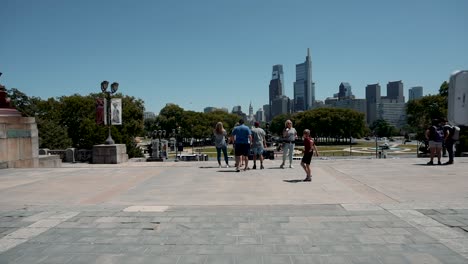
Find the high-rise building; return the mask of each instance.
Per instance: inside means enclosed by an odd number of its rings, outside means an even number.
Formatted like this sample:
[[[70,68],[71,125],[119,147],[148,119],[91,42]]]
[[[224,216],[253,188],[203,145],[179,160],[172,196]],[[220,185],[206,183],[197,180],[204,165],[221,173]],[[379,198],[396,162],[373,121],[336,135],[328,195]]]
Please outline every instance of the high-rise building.
[[[339,87],[338,99],[342,100],[343,99],[353,99],[354,97],[352,93],[351,86],[348,82],[342,82]]]
[[[310,49],[308,48],[305,62],[300,64],[296,64],[296,80],[294,83],[294,111],[304,111],[313,108],[315,101],[315,86],[312,80],[312,66],[310,54]]]
[[[282,65],[275,65],[273,66],[272,79],[269,85],[269,99],[270,111],[264,113],[267,113],[268,119],[269,121],[274,117],[271,112],[273,100],[283,95],[284,87],[282,80],[283,71],[282,70]]]
[[[272,117],[282,114],[290,113],[291,105],[290,99],[286,96],[280,96],[273,100],[271,109],[270,110],[272,114]]]
[[[255,120],[259,122],[263,122],[267,121],[265,119],[264,110],[261,108],[259,108],[256,113],[255,116]]]
[[[397,100],[398,103],[403,103],[405,102],[405,98],[403,92],[403,84],[401,80],[400,81],[388,82],[387,87],[387,95],[385,98]]]
[[[271,106],[270,104],[266,104],[264,105],[263,106],[263,110],[265,118],[266,123],[267,122],[271,121],[271,118],[272,120],[270,113],[271,115],[270,108],[271,110]]]
[[[272,75],[272,80],[274,80],[279,79],[281,83],[281,88],[278,95],[284,95],[285,93],[285,85],[284,78],[283,65],[279,64],[273,66]]]
[[[375,84],[370,84],[366,86],[366,93],[367,115],[367,122],[370,126],[375,120],[379,119],[378,110],[378,105],[380,104],[381,100],[381,88],[379,84]]]
[[[397,99],[388,99],[386,98],[381,100],[381,103],[378,104],[378,119],[383,119],[389,124],[397,128],[402,128],[406,123],[406,104],[401,102],[397,102]]]
[[[270,107],[269,114],[267,119],[270,121],[276,116],[273,115],[273,111],[271,109],[273,106],[273,101],[278,98],[284,95],[281,92],[283,86],[280,79],[274,79],[270,81],[270,87],[269,85],[270,90],[270,94],[269,99],[270,99],[268,103]]]
[[[423,97],[423,87],[421,86],[417,86],[409,89],[408,96],[408,101],[415,100],[419,99]]]

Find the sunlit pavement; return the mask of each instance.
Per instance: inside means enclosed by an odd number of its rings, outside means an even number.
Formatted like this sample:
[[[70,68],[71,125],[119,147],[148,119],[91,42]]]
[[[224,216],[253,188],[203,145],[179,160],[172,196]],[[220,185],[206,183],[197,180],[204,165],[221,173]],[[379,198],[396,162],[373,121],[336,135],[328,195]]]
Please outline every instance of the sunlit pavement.
[[[216,161],[194,162],[132,162],[116,165],[64,164],[62,169],[0,169],[0,263],[266,263],[468,263],[468,158],[457,158],[452,166],[425,166],[428,159],[406,158],[389,158],[385,159],[355,158],[350,159],[313,159],[312,164],[313,182],[301,182],[305,175],[297,159],[293,161],[294,168],[279,169],[280,160],[265,160],[265,169],[235,172],[234,168],[218,168]]]

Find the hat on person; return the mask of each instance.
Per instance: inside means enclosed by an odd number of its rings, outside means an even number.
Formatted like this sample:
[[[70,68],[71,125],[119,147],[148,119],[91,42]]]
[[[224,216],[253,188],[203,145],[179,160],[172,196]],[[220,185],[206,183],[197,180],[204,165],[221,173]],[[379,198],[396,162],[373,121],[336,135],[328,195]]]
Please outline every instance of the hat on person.
[[[259,125],[260,125],[258,121],[255,121],[254,124],[255,127],[259,127]]]

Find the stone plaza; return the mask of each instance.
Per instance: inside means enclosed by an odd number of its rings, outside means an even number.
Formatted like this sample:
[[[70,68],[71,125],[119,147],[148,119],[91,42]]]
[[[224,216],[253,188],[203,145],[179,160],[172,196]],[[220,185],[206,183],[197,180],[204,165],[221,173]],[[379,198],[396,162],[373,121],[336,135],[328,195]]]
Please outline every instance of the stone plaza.
[[[306,263],[468,263],[468,158],[457,158],[452,166],[426,166],[427,159],[409,158],[372,159],[368,158],[343,159],[313,159],[312,164],[313,182],[300,182],[306,176],[296,159],[292,169],[279,169],[280,160],[265,160],[265,170],[250,170],[236,173],[233,168],[218,168],[216,161],[192,162],[128,162],[113,164],[64,163],[61,168],[0,169],[0,263],[161,263],[185,264],[190,263],[233,263],[295,264]]]

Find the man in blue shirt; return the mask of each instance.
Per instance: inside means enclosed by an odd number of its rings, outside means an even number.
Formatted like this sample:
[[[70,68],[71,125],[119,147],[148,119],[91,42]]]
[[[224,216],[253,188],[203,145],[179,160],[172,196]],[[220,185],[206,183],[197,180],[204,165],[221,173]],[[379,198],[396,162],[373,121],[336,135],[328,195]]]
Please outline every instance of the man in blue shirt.
[[[252,139],[251,131],[248,127],[244,125],[244,120],[240,118],[239,122],[239,126],[237,126],[233,129],[231,137],[231,142],[234,142],[235,146],[236,171],[239,172],[239,167],[241,156],[244,160],[245,165],[244,170],[248,170],[248,158],[250,150],[250,146]]]

